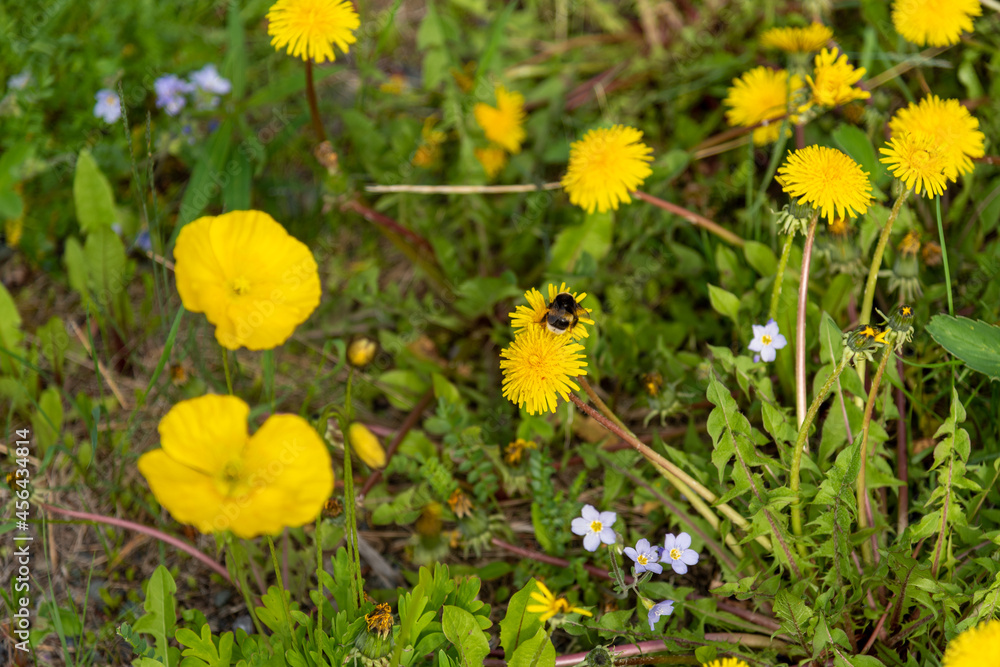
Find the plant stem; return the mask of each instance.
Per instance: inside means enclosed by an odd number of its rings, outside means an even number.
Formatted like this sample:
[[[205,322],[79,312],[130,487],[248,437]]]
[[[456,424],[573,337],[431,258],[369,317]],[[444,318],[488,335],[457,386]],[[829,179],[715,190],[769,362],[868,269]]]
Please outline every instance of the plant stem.
[[[896,405],[899,418],[897,433],[897,476],[904,483],[899,487],[897,529],[897,534],[903,534],[908,524],[908,460],[909,452],[907,438],[906,419],[904,419],[905,400],[902,388],[896,388]],[[902,382],[904,374],[903,363],[901,359],[897,358],[897,372]]]
[[[859,315],[859,324],[870,324],[875,289],[884,251],[888,241],[893,224],[899,213],[903,204],[913,190],[907,189],[900,194],[894,204],[887,221],[883,228],[873,256],[862,302],[862,308]],[[860,358],[855,366],[863,384],[865,377],[866,361]]]
[[[635,437],[632,432],[599,396],[584,376],[578,376],[577,380],[588,396],[591,401],[598,409],[603,414],[615,423],[619,428]]]
[[[775,276],[775,282],[772,289],[772,293],[768,315],[768,320],[776,318],[778,306],[780,301],[780,295],[782,290],[783,278],[789,258],[792,245],[794,238],[794,234],[788,234],[785,240]]]
[[[949,316],[954,316],[954,310],[951,285],[949,265],[941,212],[941,201],[938,195],[935,199],[937,228],[939,233],[939,241],[940,245],[946,284],[946,290]]]
[[[794,495],[791,506],[792,531],[796,536],[802,537],[801,500],[799,494],[801,461],[810,428],[823,401],[826,397],[837,379],[846,367],[850,358],[846,351],[840,363],[827,379],[810,406],[803,423],[800,427],[793,452],[793,458],[790,473],[790,488]],[[799,543],[800,554],[806,556],[804,547]]]
[[[317,516],[314,533],[314,537],[316,552],[316,569],[318,597],[317,608],[318,616],[316,627],[319,630],[323,630],[323,603],[325,599],[324,585],[322,575],[324,571],[323,562],[323,551],[320,532],[323,516],[322,512]]]
[[[229,395],[233,395],[233,387],[230,372],[228,360],[228,349],[222,347],[223,355],[223,363],[227,389]]]
[[[675,481],[685,486],[676,487],[690,499],[698,496],[708,503],[715,504],[718,497],[674,464],[647,446],[626,429],[621,429],[613,421],[585,403],[576,394],[570,393],[570,399],[582,410],[597,421],[606,429],[628,443],[654,465],[663,475],[664,471],[670,475],[665,478],[676,486]],[[746,519],[726,503],[716,505],[717,509],[741,529],[749,532],[750,524]],[[771,542],[764,536],[757,536],[756,541],[770,551],[772,549]],[[681,488],[688,488],[683,492]]]
[[[721,226],[717,223],[680,206],[638,190],[631,193],[638,198],[683,218],[692,224],[702,228],[714,234],[721,239],[733,245],[740,247],[745,246],[745,240],[731,231]]]
[[[892,348],[886,348],[871,384],[864,414],[860,439],[860,466],[856,482],[856,488],[858,519],[859,530],[863,530],[873,524],[870,520],[871,508],[868,499],[866,486],[867,446],[870,429],[870,424],[876,396],[889,359],[893,355]],[[866,564],[871,565],[873,561],[873,548],[866,540],[862,545],[862,555]]]
[[[351,392],[354,370],[351,366],[348,376],[345,395],[345,408],[340,419],[342,432],[344,436],[344,484],[346,523],[348,556],[353,570],[351,583],[352,593],[352,604],[357,603],[355,610],[364,605],[364,584],[361,576],[360,557],[358,546],[357,519],[356,512],[357,508],[354,490],[350,439],[348,435],[353,412],[351,398]]]
[[[817,209],[810,221],[806,238],[803,249],[802,266],[800,274],[796,328],[796,346],[795,365],[797,418],[800,429],[805,418],[807,399],[806,372],[806,343],[805,339],[808,287],[812,250],[819,213]]]
[[[282,577],[272,537],[268,534],[266,537],[270,552],[277,583],[290,634],[294,640],[294,625],[291,618],[288,598],[286,596]]]
[[[305,63],[306,71],[306,94],[310,110],[314,130],[320,143],[327,140],[322,121],[320,117],[315,89],[313,73],[313,63],[311,59],[306,59]]]

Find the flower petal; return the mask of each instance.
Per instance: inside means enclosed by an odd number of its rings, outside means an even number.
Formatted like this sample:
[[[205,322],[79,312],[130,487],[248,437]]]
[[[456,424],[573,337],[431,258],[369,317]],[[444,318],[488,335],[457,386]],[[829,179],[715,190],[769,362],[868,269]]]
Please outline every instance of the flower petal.
[[[590,530],[590,522],[581,517],[576,517],[571,522],[571,531],[578,536],[586,535]]]
[[[674,547],[676,538],[673,534],[668,533],[665,537],[664,542],[664,549],[667,555]]]
[[[683,551],[679,560],[687,565],[696,565],[699,561],[699,555],[695,550],[688,549]]]
[[[658,574],[662,573],[663,569],[662,565],[656,562],[649,562],[644,568],[648,570]]]
[[[650,551],[650,544],[647,538],[642,538],[637,542],[636,547],[636,551],[642,552],[644,553]]]
[[[227,463],[241,455],[248,442],[247,420],[250,406],[237,397],[210,394],[176,403],[160,422],[158,429],[163,450],[170,458],[192,470],[202,472],[211,476],[222,472]]]
[[[625,555],[634,561],[638,561],[638,555],[637,550],[630,547],[627,547],[623,550]]]
[[[776,357],[776,350],[772,345],[764,346],[760,353],[761,359],[766,362],[773,362]]]
[[[600,540],[606,544],[614,544],[616,541],[616,535],[614,529],[606,526],[600,531]]]
[[[597,550],[601,542],[601,537],[598,533],[590,532],[584,538],[584,548],[588,551],[593,552]]]
[[[678,535],[674,546],[682,551],[689,548],[691,544],[691,537],[687,532],[683,532]]]
[[[680,560],[672,560],[671,565],[672,569],[678,574],[686,574],[688,570],[688,566]]]
[[[614,524],[617,518],[617,513],[609,511],[605,511],[600,513],[599,518],[603,525],[606,527],[610,526]]]
[[[595,521],[600,519],[600,512],[598,512],[594,506],[587,504],[582,508],[581,512],[581,516],[589,522]]]
[[[216,531],[212,521],[220,514],[219,510],[224,498],[216,489],[215,480],[210,476],[195,471],[179,462],[168,454],[164,449],[156,449],[141,456],[138,461],[138,469],[145,478],[157,500],[163,505],[178,522],[195,526],[201,533],[210,533]]]

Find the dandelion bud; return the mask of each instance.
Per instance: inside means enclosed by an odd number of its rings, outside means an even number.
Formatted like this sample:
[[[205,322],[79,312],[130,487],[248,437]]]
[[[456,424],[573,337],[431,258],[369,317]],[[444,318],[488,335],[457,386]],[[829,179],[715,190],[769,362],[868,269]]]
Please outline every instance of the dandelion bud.
[[[612,667],[614,664],[614,656],[609,649],[603,646],[598,646],[590,651],[586,657],[586,663],[588,667]]]
[[[369,364],[373,359],[377,350],[377,344],[366,336],[352,341],[348,348],[347,353],[348,359],[351,364],[356,367],[363,367]]]
[[[381,468],[385,466],[387,461],[385,451],[376,436],[363,424],[355,422],[350,424],[348,431],[348,438],[352,449],[370,468]]]
[[[845,346],[845,353],[853,358],[860,356],[872,362],[872,355],[880,345],[886,344],[886,332],[878,326],[868,325],[861,325],[842,335]]]

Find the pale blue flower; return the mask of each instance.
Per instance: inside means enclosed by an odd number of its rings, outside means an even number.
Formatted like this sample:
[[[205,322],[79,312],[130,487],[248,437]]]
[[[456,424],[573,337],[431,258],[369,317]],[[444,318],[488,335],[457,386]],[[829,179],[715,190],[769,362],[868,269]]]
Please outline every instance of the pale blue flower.
[[[109,89],[102,89],[95,94],[96,102],[93,112],[95,116],[102,119],[108,123],[115,123],[121,116],[121,108],[119,96],[113,91]]]
[[[754,337],[748,347],[751,351],[758,352],[762,360],[766,362],[771,362],[775,360],[776,356],[776,350],[784,348],[787,344],[786,338],[779,332],[779,328],[775,320],[771,319],[763,326],[754,324],[752,326]]]
[[[152,244],[150,234],[148,230],[144,229],[135,237],[134,246],[146,252],[152,252]]]
[[[643,538],[638,541],[635,548],[627,547],[624,550],[625,555],[635,562],[635,573],[638,574],[647,571],[658,573],[662,573],[662,566],[657,562],[659,559],[659,553],[657,547],[652,547],[647,539]]]
[[[190,82],[200,90],[215,95],[221,95],[228,94],[231,90],[232,86],[230,81],[219,74],[215,65],[210,63],[201,69],[191,73],[189,76]]]
[[[673,610],[674,601],[670,600],[666,600],[655,604],[651,607],[648,613],[648,619],[651,631],[655,631],[655,626],[660,616],[672,614]]]
[[[589,551],[596,551],[601,543],[614,544],[616,540],[615,532],[611,527],[617,519],[616,512],[600,512],[591,505],[587,504],[582,508],[581,517],[574,518],[571,523],[572,533],[584,537],[584,548]]]
[[[189,83],[172,74],[155,79],[154,85],[156,96],[156,107],[164,109],[169,116],[177,116],[186,104],[185,94],[193,92],[195,88],[194,84]]]
[[[13,90],[22,90],[26,88],[31,78],[31,74],[29,70],[25,70],[20,74],[10,77],[7,83],[8,89]]]
[[[688,566],[696,564],[699,560],[699,553],[689,548],[691,544],[691,538],[689,534],[683,532],[676,536],[669,534],[665,535],[664,547],[660,554],[660,561],[668,563],[677,574],[685,574],[688,570]]]

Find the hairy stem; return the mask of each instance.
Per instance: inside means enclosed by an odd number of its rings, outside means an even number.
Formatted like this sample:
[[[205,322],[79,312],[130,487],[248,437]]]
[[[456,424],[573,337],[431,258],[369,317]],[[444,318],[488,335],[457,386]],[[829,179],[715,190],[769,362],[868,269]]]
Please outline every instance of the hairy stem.
[[[856,488],[858,519],[859,530],[863,530],[873,524],[873,518],[866,487],[867,446],[874,405],[881,380],[889,359],[893,355],[892,350],[887,348],[883,354],[870,388],[864,414],[860,439],[860,466],[856,482]],[[867,565],[872,565],[874,554],[874,545],[870,545],[867,541],[862,543],[862,556]]]
[[[318,142],[325,142],[327,138],[319,112],[313,74],[313,63],[311,59],[305,60],[306,74],[306,94],[313,126]]]
[[[850,358],[845,352],[840,363],[830,375],[812,402],[799,431],[793,451],[793,458],[790,473],[790,488],[794,495],[791,506],[791,518],[793,533],[800,538],[802,534],[801,499],[799,495],[801,462],[809,430],[818,412],[820,406],[828,394],[837,379],[846,367]],[[800,554],[806,556],[804,546],[799,543]]]
[[[776,317],[782,289],[783,278],[789,258],[794,238],[794,234],[789,233],[786,237],[782,250],[775,277],[768,314],[768,320],[775,319]]]
[[[805,419],[807,399],[806,370],[806,319],[809,276],[812,250],[819,213],[817,209],[810,221],[806,238],[803,249],[802,266],[800,274],[796,327],[796,343],[795,366],[797,419],[800,429]]]
[[[631,193],[638,198],[683,218],[692,224],[708,231],[730,244],[740,247],[745,246],[745,240],[728,229],[709,219],[680,206],[640,191]]]

